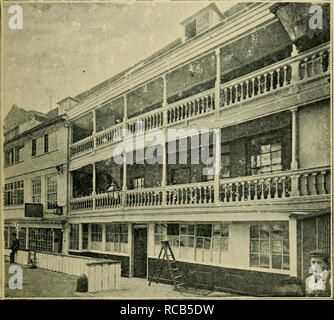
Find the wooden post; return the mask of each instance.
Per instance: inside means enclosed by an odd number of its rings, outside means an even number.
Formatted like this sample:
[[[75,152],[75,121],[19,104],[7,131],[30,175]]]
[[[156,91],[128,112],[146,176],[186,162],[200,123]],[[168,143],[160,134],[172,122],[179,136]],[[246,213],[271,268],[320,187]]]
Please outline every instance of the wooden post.
[[[81,222],[79,225],[79,248],[78,246],[79,251],[82,251],[83,247],[82,245],[83,239],[83,225]]]
[[[296,61],[291,64],[291,81],[293,82],[298,81],[300,77],[299,76],[299,63],[300,62]],[[291,57],[294,57],[298,55],[299,53],[297,48],[296,45],[293,44],[293,49],[291,53]],[[286,77],[286,73],[282,76]],[[285,77],[284,82],[286,81],[286,78]]]
[[[102,249],[100,250],[105,251],[106,251],[106,225],[104,222],[102,225],[102,245],[101,243]]]
[[[219,47],[215,52],[216,56],[216,73],[215,92],[215,110],[217,115],[219,115],[220,106],[221,104],[220,99],[220,95],[221,77],[221,52]]]
[[[297,147],[298,139],[298,128],[297,115],[298,107],[291,109],[292,117],[292,154],[291,169],[294,170],[298,169],[298,145]]]
[[[290,276],[297,276],[297,226],[297,221],[295,217],[290,217],[289,220],[289,242],[290,270]]]
[[[218,205],[220,201],[219,196],[219,186],[220,180],[221,160],[221,133],[220,129],[214,129],[213,132],[214,136],[215,150],[215,156],[214,161],[215,159],[214,170],[214,203]]]
[[[167,74],[163,74],[162,76],[163,84],[163,98],[162,107],[164,108],[168,105],[167,98],[168,97],[167,92]],[[164,109],[163,114],[163,126],[165,127],[167,124],[167,111],[168,110]]]

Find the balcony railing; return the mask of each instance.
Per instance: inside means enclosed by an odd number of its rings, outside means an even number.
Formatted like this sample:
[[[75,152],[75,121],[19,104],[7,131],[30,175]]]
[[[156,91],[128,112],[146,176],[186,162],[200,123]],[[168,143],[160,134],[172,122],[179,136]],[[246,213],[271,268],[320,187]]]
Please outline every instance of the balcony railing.
[[[329,73],[329,62],[330,58],[329,51],[329,45],[325,44],[297,56],[288,58],[271,65],[228,82],[221,85],[220,90],[220,101],[219,109],[261,97],[288,87],[292,84],[315,78]],[[127,120],[126,126],[130,134],[141,133],[151,129],[154,129],[203,116],[217,109],[217,100],[215,96],[215,88],[214,88],[166,106],[146,113]],[[86,153],[96,148],[122,140],[122,124],[117,124],[111,128],[77,142],[71,145],[71,157]]]
[[[167,124],[172,124],[184,120],[193,118],[210,112],[211,111],[215,110],[215,96],[214,89],[209,90],[196,95],[174,103],[164,110],[164,112],[167,112]]]
[[[70,212],[74,213],[87,212],[92,212],[101,210],[125,208],[151,208],[158,207],[162,208],[183,207],[187,206],[192,207],[217,206],[236,203],[245,204],[249,202],[253,204],[266,202],[290,200],[292,198],[327,195],[331,194],[330,175],[330,167],[322,167],[320,168],[303,169],[292,171],[288,171],[227,179],[220,180],[219,185],[219,198],[215,200],[215,185],[213,181],[200,183],[195,183],[180,185],[173,185],[165,187],[149,188],[112,193],[102,194],[87,197],[77,198],[70,201]]]

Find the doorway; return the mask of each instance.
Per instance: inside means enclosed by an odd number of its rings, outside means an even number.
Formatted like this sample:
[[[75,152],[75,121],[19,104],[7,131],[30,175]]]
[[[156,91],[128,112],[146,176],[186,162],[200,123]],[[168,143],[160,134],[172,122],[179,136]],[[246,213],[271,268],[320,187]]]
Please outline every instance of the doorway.
[[[147,274],[147,227],[143,227],[139,228],[134,227],[133,232],[133,244],[134,242],[133,249],[133,276],[136,277],[142,278],[146,278]]]

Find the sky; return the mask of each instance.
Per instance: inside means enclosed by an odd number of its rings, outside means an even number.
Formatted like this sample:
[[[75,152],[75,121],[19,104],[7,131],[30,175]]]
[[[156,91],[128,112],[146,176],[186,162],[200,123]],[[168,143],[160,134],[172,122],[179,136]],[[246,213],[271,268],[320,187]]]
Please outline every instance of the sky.
[[[145,58],[182,35],[180,22],[210,3],[206,1],[177,1],[171,2],[129,1],[113,2],[61,3],[21,3],[23,15],[23,30],[11,30],[8,25],[10,15],[8,11],[10,4],[4,2],[3,55],[3,96],[2,113],[3,119],[13,104],[17,105],[28,110],[34,110],[46,112],[57,106],[57,102],[69,96],[74,96],[92,87]],[[230,1],[215,1],[220,11],[225,11],[234,4]]]

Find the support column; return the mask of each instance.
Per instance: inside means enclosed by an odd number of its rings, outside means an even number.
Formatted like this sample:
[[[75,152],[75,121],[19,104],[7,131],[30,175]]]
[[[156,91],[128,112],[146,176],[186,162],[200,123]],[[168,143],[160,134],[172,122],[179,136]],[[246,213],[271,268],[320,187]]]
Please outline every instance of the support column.
[[[219,47],[215,52],[216,56],[216,73],[215,92],[215,108],[216,114],[219,114],[220,106],[221,102],[220,101],[220,95],[221,77],[221,52]]]
[[[82,251],[83,247],[82,245],[83,239],[83,225],[81,222],[79,225],[79,248],[78,246],[79,251]]]
[[[106,251],[106,225],[104,222],[102,225],[102,243],[101,245],[102,249],[100,250],[105,251]]]
[[[96,130],[96,111],[95,109],[91,112],[93,112],[93,132],[94,140],[93,138],[94,146],[94,151],[96,148],[96,138],[95,136],[97,131]]]
[[[167,186],[167,152],[166,143],[165,143],[161,146],[163,146],[163,151],[162,168],[162,179],[161,186],[163,187]]]
[[[298,140],[297,142],[298,136],[298,128],[297,117],[298,107],[291,109],[292,117],[292,154],[291,169],[294,170],[298,169],[298,145],[297,147]]]
[[[30,228],[26,227],[26,240],[25,238],[26,242],[26,246],[25,249],[28,250],[29,248],[29,229]]]
[[[297,233],[297,219],[294,217],[290,217],[289,220],[289,240],[290,270],[290,276],[294,276],[297,277],[297,260],[298,262],[297,255],[297,246],[298,242]]]
[[[67,255],[68,255],[69,250],[70,238],[70,224],[67,224],[67,228],[66,226],[63,230],[63,253]]]
[[[215,204],[219,204],[220,201],[219,196],[219,185],[220,181],[221,161],[221,130],[219,129],[214,129],[213,132],[213,140],[215,144],[215,155],[214,162],[215,160],[214,169],[214,200]]]
[[[300,62],[296,61],[292,63],[291,64],[291,81],[294,82],[299,80],[299,63]],[[293,44],[293,49],[291,53],[291,57],[294,57],[298,55],[299,53],[297,48],[295,44]]]
[[[133,275],[133,255],[134,257],[133,244],[132,238],[133,232],[132,223],[128,223],[128,249],[127,251],[129,255],[129,277],[132,277]]]
[[[91,223],[88,223],[88,245],[87,243],[88,248],[86,249],[91,250]]]
[[[126,204],[126,200],[127,182],[127,157],[126,152],[124,152],[123,157],[123,184],[122,189],[123,193],[122,200],[122,205],[124,208]],[[124,99],[124,109],[123,128],[123,142],[126,138],[127,124],[127,97],[125,93],[123,97]]]
[[[167,74],[163,74],[162,76],[163,84],[163,97],[162,106],[163,108],[167,106],[168,105],[167,98],[168,97],[167,92],[167,79],[168,75]],[[167,110],[164,110],[163,113],[163,126],[166,126],[167,124]]]
[[[93,170],[92,179],[92,195],[95,195],[96,193],[96,167],[95,163],[92,163]]]
[[[52,252],[55,252],[55,248],[54,244],[55,234],[53,227],[52,230]]]
[[[124,112],[123,119],[123,139],[125,138],[125,134],[127,127],[127,118],[128,120],[127,115],[127,97],[125,93],[123,96],[124,101],[124,105],[123,112]]]

